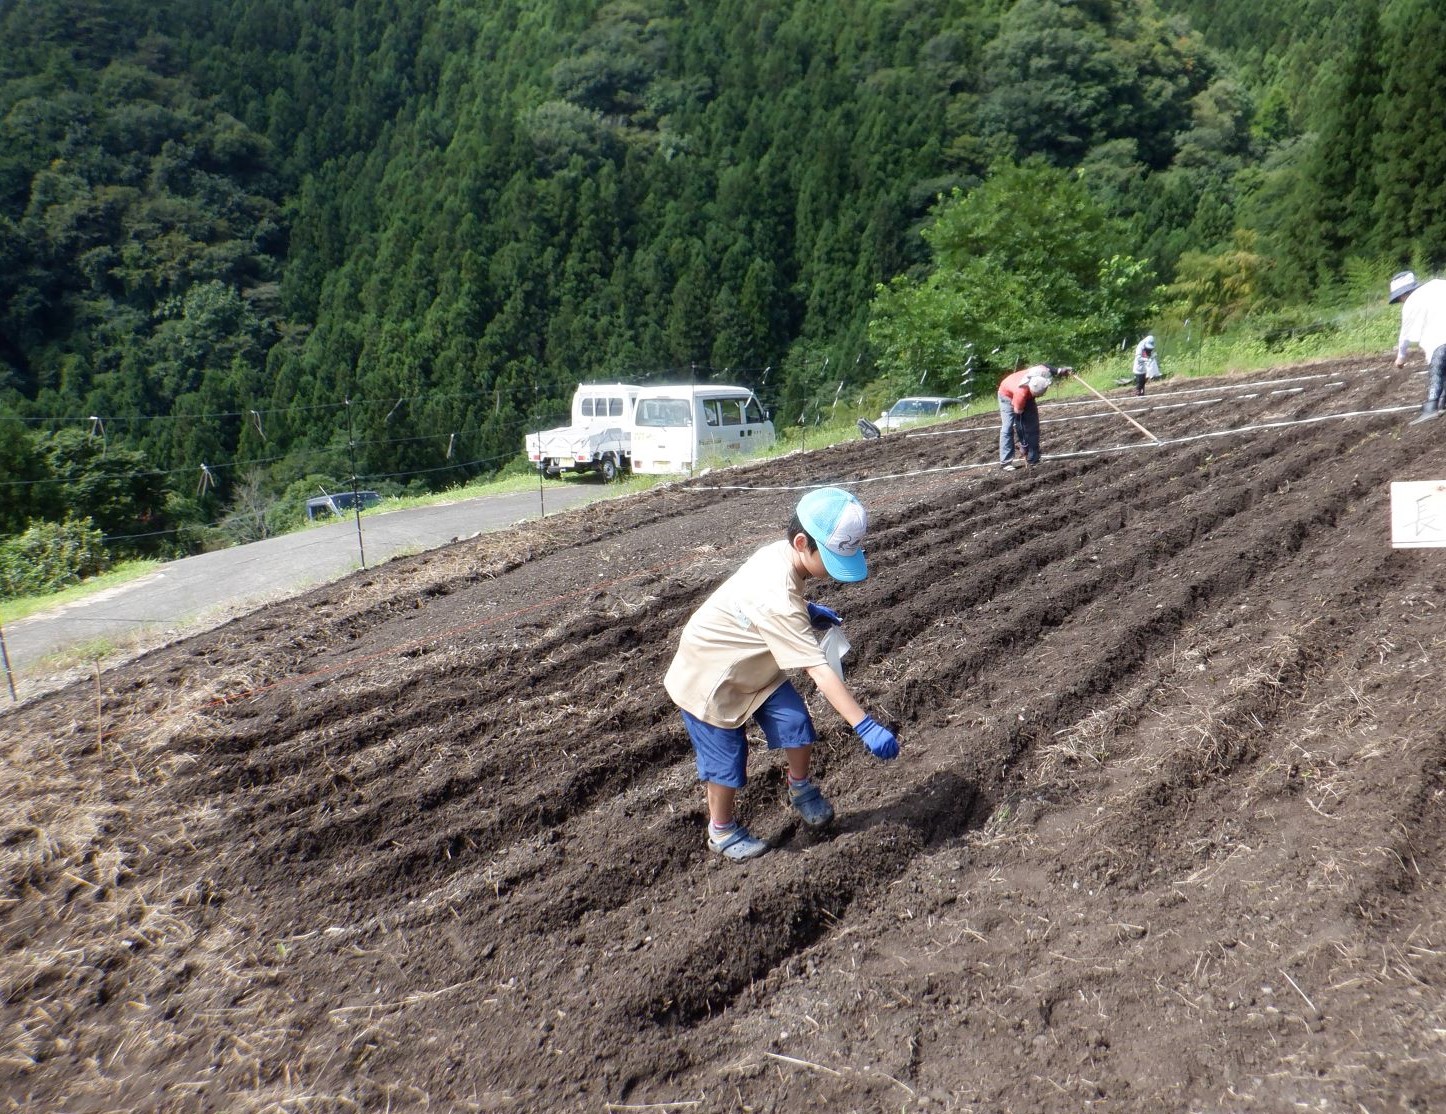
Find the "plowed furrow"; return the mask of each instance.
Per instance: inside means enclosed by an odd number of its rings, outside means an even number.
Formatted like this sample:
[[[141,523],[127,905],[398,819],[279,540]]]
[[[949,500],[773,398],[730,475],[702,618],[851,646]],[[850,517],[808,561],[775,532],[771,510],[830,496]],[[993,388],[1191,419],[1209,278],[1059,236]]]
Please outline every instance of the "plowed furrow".
[[[946,644],[966,640],[969,649],[948,654],[949,676],[963,686],[1003,656],[1024,652],[1041,631],[1057,626],[1101,599],[1112,609],[1127,604],[1130,596],[1196,577],[1200,553],[1193,545],[1255,506],[1263,496],[1308,475],[1317,457],[1308,449],[1298,449],[1273,459],[1257,470],[1248,484],[1231,488],[1210,485],[1166,502],[1156,513],[1133,514],[1110,500],[1094,519],[1082,513],[1072,518],[1068,529],[1053,525],[1047,517],[1024,538],[1009,538],[1009,545],[987,538],[978,553],[964,552],[965,571],[937,580],[923,572],[890,592],[885,602],[897,596],[886,620],[900,646],[932,628]],[[1302,522],[1283,524],[1279,538],[1263,542],[1262,550],[1299,544],[1310,529],[1326,528],[1351,495],[1349,491],[1326,497]],[[861,668],[893,650],[888,632],[871,633],[867,613],[856,640]],[[1243,554],[1226,554],[1227,568],[1244,568]],[[1108,538],[1087,548],[1085,539]],[[1205,604],[1202,587],[1195,606]],[[958,614],[961,623],[940,618]],[[1136,645],[1135,658],[1149,647]],[[1001,549],[1005,557],[987,556]],[[928,561],[913,567],[929,569]]]
[[[1139,861],[1151,852],[1154,834],[1168,829],[1169,821],[1190,809],[1200,789],[1248,762],[1269,740],[1278,739],[1291,714],[1313,701],[1310,694],[1323,665],[1330,662],[1370,619],[1378,594],[1397,578],[1391,553],[1385,550],[1374,564],[1353,570],[1353,577],[1341,590],[1321,599],[1320,611],[1275,623],[1267,611],[1242,631],[1231,631],[1233,639],[1244,641],[1248,654],[1231,664],[1228,690],[1207,702],[1181,705],[1182,730],[1158,754],[1150,755],[1136,784],[1116,788],[1118,802],[1100,835],[1101,844],[1110,848],[1114,861]],[[1260,566],[1255,577],[1234,587],[1246,590],[1259,580],[1282,576],[1299,576],[1315,558],[1309,541],[1320,539],[1319,532],[1295,550],[1281,553],[1275,569]],[[1228,594],[1205,593],[1205,613],[1228,613],[1227,603],[1245,593],[1231,589]],[[1156,715],[1172,715],[1167,701],[1172,693],[1163,693]],[[1263,551],[1241,553],[1240,560],[1248,566],[1259,559]],[[1188,688],[1175,690],[1179,700],[1196,701]],[[1316,622],[1316,614],[1332,616],[1329,624]],[[1216,660],[1210,668],[1219,671],[1225,664]]]
[[[529,838],[603,796],[631,786],[647,764],[636,757],[686,754],[677,742],[638,749],[622,741],[630,733],[654,728],[654,723],[608,723],[604,720],[577,734],[584,764],[575,776],[522,803],[500,801],[494,782],[498,762],[489,762],[399,791],[343,816],[328,815],[314,828],[283,832],[265,845],[265,854],[307,858],[391,831],[399,852],[371,862],[356,880],[361,885],[406,878],[425,885],[429,866],[446,871],[453,855],[487,853],[502,843]],[[890,695],[892,707],[908,721],[918,709],[937,708],[948,687],[964,688],[984,666],[1064,622],[1098,598],[1141,577],[1143,548],[1126,543],[1117,547],[1119,557],[1096,568],[1058,576],[1047,592],[1029,596],[1026,603],[1010,602],[1006,589],[1022,576],[1064,561],[1088,536],[1118,532],[1121,501],[1116,493],[1104,493],[1095,502],[1106,521],[1097,529],[1086,515],[1084,529],[1065,530],[1048,514],[1000,562],[980,562],[975,584],[938,573],[889,592],[908,599],[907,620],[900,626],[899,603],[889,618],[896,637],[927,627],[943,595],[987,600],[1003,593],[1004,613],[977,631],[969,654],[940,657],[945,684],[910,679]],[[1248,486],[1222,491],[1191,478],[1182,497],[1173,483],[1159,484],[1147,500],[1157,516],[1167,506],[1177,511],[1203,490],[1210,505],[1174,515],[1176,521],[1157,528],[1149,508],[1134,514],[1143,530],[1158,541],[1162,530],[1165,551],[1181,550],[1281,484],[1296,481],[1310,468],[1311,453],[1275,444],[1256,461],[1256,475]],[[1083,694],[1100,691],[1121,666],[1128,668],[1195,612],[1192,605],[1228,588],[1224,572],[1167,609],[1159,607],[1128,635],[1128,651],[1109,649],[1110,665],[1072,687]],[[528,733],[524,724],[497,748],[512,753],[532,753],[556,740]],[[871,640],[866,617],[862,624],[862,669],[890,648],[887,634]],[[679,622],[708,585],[696,585],[657,607],[669,609]],[[395,839],[410,815],[429,828],[423,835]],[[952,551],[960,527],[940,527],[943,536],[932,541]],[[605,634],[607,625],[585,620],[581,630]],[[1201,456],[1192,452],[1186,473],[1193,478]],[[587,739],[596,739],[607,755],[590,754]],[[958,563],[969,567],[976,555],[965,550]],[[633,771],[619,777],[618,760]],[[1018,751],[1024,744],[1016,741],[1004,749]],[[886,528],[882,560],[889,554]],[[1325,523],[1328,511],[1311,516]],[[626,685],[627,676],[611,678]]]
[[[966,831],[974,817],[972,788],[949,774],[919,788],[884,809],[866,829],[840,837],[809,855],[806,867],[786,872],[784,878],[753,887],[743,902],[715,903],[694,931],[684,935],[682,947],[652,955],[638,995],[620,1005],[623,1015],[664,1025],[692,1025],[729,1006],[738,994],[785,960],[834,930],[851,904],[897,877],[920,852]]]

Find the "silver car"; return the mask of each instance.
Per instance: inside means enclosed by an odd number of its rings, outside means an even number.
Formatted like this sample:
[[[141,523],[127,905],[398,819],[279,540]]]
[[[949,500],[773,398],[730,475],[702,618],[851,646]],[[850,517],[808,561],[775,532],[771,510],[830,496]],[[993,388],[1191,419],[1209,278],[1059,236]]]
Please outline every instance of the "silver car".
[[[877,424],[880,431],[887,432],[922,421],[935,420],[957,413],[964,405],[967,400],[956,397],[934,396],[910,396],[898,400],[887,410],[882,413]]]

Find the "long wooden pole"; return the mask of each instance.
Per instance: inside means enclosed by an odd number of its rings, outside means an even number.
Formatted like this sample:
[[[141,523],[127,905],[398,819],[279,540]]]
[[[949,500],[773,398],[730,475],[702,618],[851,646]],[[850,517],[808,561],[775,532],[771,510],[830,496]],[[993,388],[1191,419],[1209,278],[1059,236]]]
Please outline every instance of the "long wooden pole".
[[[1076,380],[1093,394],[1112,408],[1155,443],[1159,444],[1161,440],[1140,423],[1128,415],[1116,404],[1088,383],[1081,377],[1075,376]]]

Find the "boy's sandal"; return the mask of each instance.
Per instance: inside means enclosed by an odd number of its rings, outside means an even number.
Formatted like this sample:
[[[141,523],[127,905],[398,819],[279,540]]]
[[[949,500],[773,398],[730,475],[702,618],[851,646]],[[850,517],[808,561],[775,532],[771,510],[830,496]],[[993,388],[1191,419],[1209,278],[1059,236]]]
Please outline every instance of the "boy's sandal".
[[[710,834],[707,839],[710,849],[733,861],[742,861],[758,857],[770,849],[770,845],[765,841],[752,836],[746,828],[740,824],[721,840],[715,840]]]
[[[822,794],[816,784],[811,782],[799,791],[790,790],[790,803],[799,813],[804,823],[810,827],[821,827],[831,822],[835,815],[833,806]]]

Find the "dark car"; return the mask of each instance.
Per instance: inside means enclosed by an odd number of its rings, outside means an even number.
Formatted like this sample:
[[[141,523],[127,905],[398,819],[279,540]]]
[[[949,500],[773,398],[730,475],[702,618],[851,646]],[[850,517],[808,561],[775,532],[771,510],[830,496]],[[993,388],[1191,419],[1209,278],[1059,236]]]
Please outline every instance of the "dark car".
[[[382,497],[377,491],[366,490],[357,492],[344,491],[313,498],[307,500],[306,511],[308,520],[314,519],[319,515],[340,515],[351,511],[359,501],[361,509],[366,509],[379,503]]]

